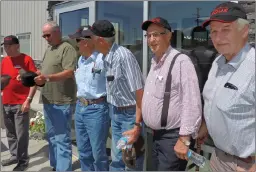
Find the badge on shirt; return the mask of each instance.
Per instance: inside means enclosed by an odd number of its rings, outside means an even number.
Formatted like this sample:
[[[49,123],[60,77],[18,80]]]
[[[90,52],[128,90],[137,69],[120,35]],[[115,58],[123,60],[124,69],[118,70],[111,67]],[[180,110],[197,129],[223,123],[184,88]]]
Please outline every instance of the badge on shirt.
[[[14,68],[19,69],[21,69],[21,66],[19,65],[15,65]]]

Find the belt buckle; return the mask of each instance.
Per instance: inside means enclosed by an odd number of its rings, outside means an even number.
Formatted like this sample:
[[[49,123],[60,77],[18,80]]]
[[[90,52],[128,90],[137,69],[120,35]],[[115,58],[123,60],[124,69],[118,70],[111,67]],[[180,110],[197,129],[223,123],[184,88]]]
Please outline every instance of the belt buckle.
[[[84,103],[84,105],[87,106],[89,105],[89,103],[85,98]]]

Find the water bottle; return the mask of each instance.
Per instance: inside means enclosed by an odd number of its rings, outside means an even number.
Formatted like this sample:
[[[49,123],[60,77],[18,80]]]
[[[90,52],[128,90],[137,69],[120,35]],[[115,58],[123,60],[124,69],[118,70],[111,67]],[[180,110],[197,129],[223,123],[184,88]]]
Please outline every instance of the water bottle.
[[[189,150],[187,154],[188,159],[190,160],[195,164],[201,168],[203,168],[205,164],[206,159],[205,157],[200,155],[201,154],[198,154],[190,149]]]
[[[128,144],[129,137],[127,136],[123,137],[121,137],[118,142],[116,148],[120,150],[122,149],[131,148],[132,145],[128,145],[127,142]]]

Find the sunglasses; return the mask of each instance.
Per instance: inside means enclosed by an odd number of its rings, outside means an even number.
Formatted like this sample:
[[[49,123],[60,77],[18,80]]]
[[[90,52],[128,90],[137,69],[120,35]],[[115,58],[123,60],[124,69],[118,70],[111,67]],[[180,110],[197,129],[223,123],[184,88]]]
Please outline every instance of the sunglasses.
[[[91,38],[79,38],[77,39],[76,40],[77,44],[78,43],[83,40],[91,40]]]
[[[45,34],[41,37],[46,38],[52,37],[51,36],[51,34]]]

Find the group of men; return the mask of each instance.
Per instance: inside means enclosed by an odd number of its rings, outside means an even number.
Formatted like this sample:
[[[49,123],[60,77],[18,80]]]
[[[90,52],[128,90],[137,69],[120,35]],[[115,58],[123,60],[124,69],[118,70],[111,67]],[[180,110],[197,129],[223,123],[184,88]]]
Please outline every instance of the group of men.
[[[142,23],[142,29],[146,32],[145,36],[149,47],[153,53],[151,67],[145,83],[137,61],[131,51],[126,48],[115,43],[115,30],[111,22],[104,20],[98,20],[92,26],[82,27],[68,37],[76,40],[81,55],[78,60],[75,49],[68,43],[63,42],[59,26],[54,22],[47,22],[43,27],[43,36],[49,45],[44,55],[41,71],[36,71],[32,58],[19,52],[19,43],[17,37],[9,36],[4,39],[4,47],[8,56],[3,59],[1,73],[12,76],[10,82],[3,91],[4,116],[11,158],[2,162],[2,166],[18,163],[14,170],[23,171],[28,167],[28,126],[29,120],[28,111],[37,86],[25,88],[17,77],[20,69],[37,72],[37,77],[33,78],[37,85],[42,87],[42,100],[44,111],[47,139],[49,143],[49,159],[53,171],[72,171],[71,124],[72,114],[75,113],[75,124],[76,138],[80,162],[82,171],[106,171],[143,170],[143,155],[137,157],[135,168],[128,168],[123,161],[121,150],[117,149],[117,142],[123,136],[128,136],[128,144],[135,144],[139,137],[144,135],[143,130],[144,124],[153,131],[153,142],[152,153],[154,170],[167,171],[185,171],[187,164],[187,154],[190,148],[194,146],[193,139],[203,142],[209,133],[212,138],[216,147],[212,155],[210,166],[213,171],[255,171],[255,50],[247,43],[249,27],[245,11],[238,3],[226,2],[217,6],[211,14],[210,19],[203,23],[203,27],[210,25],[210,35],[216,49],[220,54],[213,63],[203,91],[204,105],[202,109],[201,95],[195,68],[189,57],[171,47],[172,29],[165,18],[157,17]],[[106,149],[106,143],[110,125],[112,133],[111,154],[112,161],[109,165]]]

